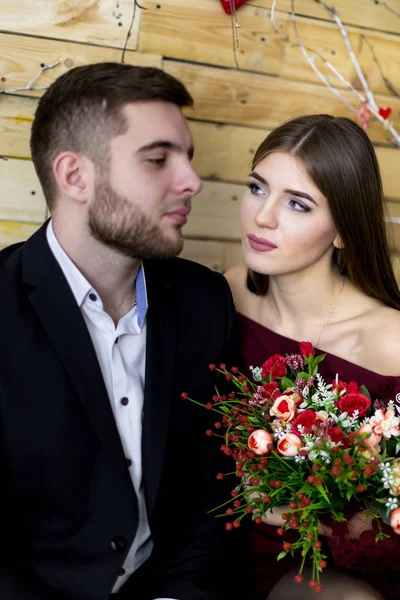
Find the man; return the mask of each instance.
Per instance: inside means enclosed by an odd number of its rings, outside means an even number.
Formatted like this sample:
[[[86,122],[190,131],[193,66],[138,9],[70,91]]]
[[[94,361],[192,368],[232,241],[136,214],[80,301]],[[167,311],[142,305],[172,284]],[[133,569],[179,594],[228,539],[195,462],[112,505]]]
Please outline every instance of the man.
[[[180,397],[183,390],[203,403],[214,393],[209,363],[228,362],[232,345],[233,304],[223,277],[191,262],[174,258],[182,249],[181,229],[190,211],[190,202],[203,185],[191,165],[194,144],[181,108],[193,104],[190,95],[179,81],[158,69],[106,63],[75,68],[57,79],[40,100],[32,128],[31,145],[33,161],[52,216],[27,242],[11,246],[0,253],[1,340],[0,361],[0,396],[2,484],[1,495],[1,537],[5,554],[0,575],[0,600],[46,598],[105,600],[109,598],[203,600],[235,597],[231,583],[238,589],[232,557],[236,558],[243,579],[245,546],[237,549],[238,533],[225,533],[223,521],[207,511],[229,499],[224,484],[215,479],[223,458],[217,439],[204,436],[211,414]]]

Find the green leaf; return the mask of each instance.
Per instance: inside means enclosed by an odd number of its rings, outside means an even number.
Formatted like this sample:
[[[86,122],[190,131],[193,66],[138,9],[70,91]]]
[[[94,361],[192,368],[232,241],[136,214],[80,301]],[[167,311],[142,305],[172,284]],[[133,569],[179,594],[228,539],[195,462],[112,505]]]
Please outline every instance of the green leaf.
[[[283,391],[291,387],[293,387],[295,386],[295,382],[286,377],[282,377],[281,381],[281,385],[283,389]]]
[[[366,396],[371,400],[371,396],[367,388],[363,385],[361,387],[361,393],[362,393]]]
[[[299,372],[296,377],[296,382],[300,379],[301,379],[306,383],[309,377],[309,374],[305,372]]]
[[[277,557],[277,561],[278,561],[286,557],[287,555],[288,554],[284,551],[280,553]]]
[[[325,359],[326,355],[327,354],[324,354],[320,355],[316,357],[314,357],[314,364],[318,365],[321,362]]]

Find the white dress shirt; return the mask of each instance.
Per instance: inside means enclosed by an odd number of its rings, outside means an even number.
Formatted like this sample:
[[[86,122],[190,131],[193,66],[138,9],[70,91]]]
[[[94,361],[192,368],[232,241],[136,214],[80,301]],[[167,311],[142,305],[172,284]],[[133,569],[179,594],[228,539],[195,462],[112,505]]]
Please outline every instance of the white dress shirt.
[[[144,394],[146,342],[146,326],[147,298],[144,271],[142,266],[136,280],[136,290],[137,302],[127,314],[121,318],[116,326],[111,318],[103,309],[103,304],[99,295],[64,251],[57,239],[50,220],[46,232],[49,246],[65,276],[83,316],[91,337],[100,366],[129,468],[133,485],[138,499],[139,513],[139,525],[136,535],[112,592],[117,592],[130,575],[149,557],[153,545],[147,517],[142,478],[141,444],[142,434],[142,418]]]

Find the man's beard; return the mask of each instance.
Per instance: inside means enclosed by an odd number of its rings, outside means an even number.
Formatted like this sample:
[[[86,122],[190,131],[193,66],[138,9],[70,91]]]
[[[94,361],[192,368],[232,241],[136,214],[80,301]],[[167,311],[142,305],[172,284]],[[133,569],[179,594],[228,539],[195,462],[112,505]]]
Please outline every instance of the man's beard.
[[[133,258],[146,258],[169,259],[178,255],[183,247],[183,239],[177,234],[175,241],[165,236],[160,227],[152,223],[150,218],[138,207],[129,202],[126,197],[118,195],[103,175],[97,179],[95,187],[95,199],[89,208],[88,221],[90,233],[96,240],[126,256]]]

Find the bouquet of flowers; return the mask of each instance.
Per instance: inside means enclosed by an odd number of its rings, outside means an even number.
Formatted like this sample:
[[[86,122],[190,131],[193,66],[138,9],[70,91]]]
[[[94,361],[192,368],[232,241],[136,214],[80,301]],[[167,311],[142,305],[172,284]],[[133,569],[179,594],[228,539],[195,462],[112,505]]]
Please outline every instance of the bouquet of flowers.
[[[320,522],[329,519],[343,522],[349,505],[365,510],[368,517],[375,519],[378,525],[377,543],[385,536],[381,528],[382,521],[391,525],[395,533],[400,533],[400,456],[400,422],[394,402],[371,401],[368,390],[357,382],[343,383],[338,376],[328,385],[318,371],[325,354],[316,356],[311,342],[301,342],[299,353],[284,357],[276,354],[264,362],[261,367],[250,367],[253,380],[246,377],[235,366],[228,370],[225,364],[208,366],[234,385],[232,392],[226,395],[215,394],[204,407],[219,414],[214,430],[206,430],[208,436],[219,435],[222,439],[221,451],[234,459],[236,467],[232,474],[239,479],[226,503],[218,508],[231,519],[225,524],[227,531],[239,527],[242,519],[249,513],[258,524],[267,510],[287,505],[278,534],[283,536],[286,529],[294,530],[299,534],[295,543],[284,542],[278,560],[298,551],[303,559],[295,581],[302,582],[302,571],[306,560],[311,559],[313,575],[310,584],[318,593],[321,589],[320,575],[327,564],[318,538]],[[204,406],[183,392],[182,397]],[[222,479],[229,474],[219,473],[216,478]]]

